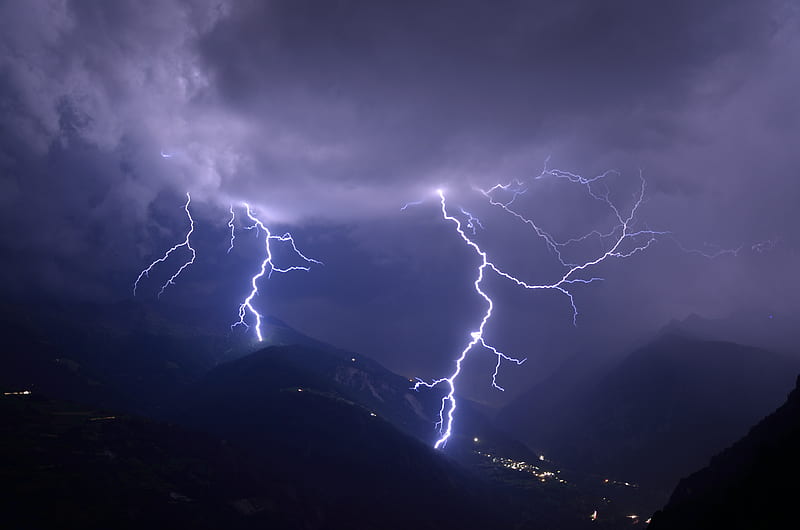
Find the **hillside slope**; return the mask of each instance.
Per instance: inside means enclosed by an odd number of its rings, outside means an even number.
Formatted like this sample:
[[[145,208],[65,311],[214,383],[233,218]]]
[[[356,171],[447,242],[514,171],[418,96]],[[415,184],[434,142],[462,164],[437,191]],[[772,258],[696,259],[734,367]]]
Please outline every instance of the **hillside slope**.
[[[713,458],[708,466],[686,478],[681,480],[663,511],[657,512],[648,528],[652,530],[692,530],[696,529],[749,530],[797,527],[797,489],[793,486],[795,477],[800,473],[800,456],[797,450],[800,445],[800,376],[796,385],[783,405],[752,428],[746,436]]]
[[[559,410],[542,413],[522,400],[509,406],[499,418],[511,432],[568,466],[593,472],[612,478],[630,480],[670,491],[681,477],[705,464],[712,455],[736,439],[751,425],[781,403],[800,368],[798,361],[772,352],[730,343],[697,340],[672,334],[664,336],[634,352],[604,376],[594,380],[584,381],[559,403]]]

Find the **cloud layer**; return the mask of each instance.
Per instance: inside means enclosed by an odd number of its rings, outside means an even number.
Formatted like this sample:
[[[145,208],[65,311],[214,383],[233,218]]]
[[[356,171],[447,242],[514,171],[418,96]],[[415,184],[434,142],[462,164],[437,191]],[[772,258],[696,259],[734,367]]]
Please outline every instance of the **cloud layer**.
[[[797,307],[797,236],[800,154],[795,146],[800,129],[798,16],[792,2],[696,1],[447,2],[169,1],[74,2],[42,1],[0,5],[0,219],[8,292],[35,288],[90,297],[114,297],[135,263],[145,260],[182,228],[175,197],[191,190],[207,220],[220,222],[229,203],[248,199],[268,220],[305,228],[308,242],[319,246],[340,276],[328,280],[353,285],[346,296],[329,285],[275,304],[295,320],[321,321],[308,329],[357,348],[377,348],[385,336],[404,336],[396,348],[385,348],[387,358],[423,339],[413,304],[389,288],[381,293],[389,307],[375,312],[373,291],[391,277],[419,283],[422,293],[461,300],[457,286],[441,287],[447,269],[424,279],[441,245],[434,208],[400,216],[399,207],[410,200],[432,199],[431,190],[443,186],[464,204],[475,200],[472,187],[536,175],[549,156],[552,166],[590,175],[615,167],[634,180],[640,169],[648,180],[647,223],[673,231],[688,248],[712,243],[731,248],[767,240],[780,242],[768,257],[750,250],[739,261],[682,265],[675,248],[640,262],[618,291],[589,295],[588,314],[612,299],[617,306],[650,304],[649,323],[695,311],[714,313],[750,305]],[[536,214],[566,235],[582,228],[590,211],[568,196],[535,203]],[[339,331],[367,319],[375,337],[354,339]],[[510,263],[529,257],[516,242],[497,249]],[[494,224],[497,241],[509,241],[514,225],[501,219]],[[450,345],[433,337],[420,356]],[[530,321],[528,301],[518,301],[521,323]],[[354,255],[370,265],[364,270],[350,267]],[[599,316],[594,328],[608,329],[609,321]],[[622,202],[631,182],[620,180]],[[431,314],[430,323],[448,320]]]

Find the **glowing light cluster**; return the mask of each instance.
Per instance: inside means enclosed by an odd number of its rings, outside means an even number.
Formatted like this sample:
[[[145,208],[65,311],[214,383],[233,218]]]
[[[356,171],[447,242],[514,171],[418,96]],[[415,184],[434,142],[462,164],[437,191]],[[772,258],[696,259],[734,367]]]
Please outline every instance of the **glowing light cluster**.
[[[631,488],[638,488],[638,485],[634,483],[623,481],[619,481],[606,478],[606,479],[603,480],[604,485],[605,484],[616,486],[623,486]]]
[[[565,269],[561,275],[549,283],[531,284],[506,272],[490,259],[485,251],[468,235],[467,230],[474,236],[483,226],[477,218],[462,208],[460,213],[466,218],[464,222],[449,213],[444,191],[437,190],[442,218],[453,224],[458,235],[480,258],[476,278],[473,284],[475,291],[486,303],[486,310],[476,330],[470,332],[469,340],[456,359],[453,372],[448,376],[428,382],[418,378],[412,389],[418,390],[422,387],[432,388],[445,385],[446,393],[442,399],[437,426],[440,436],[435,445],[436,449],[444,446],[452,433],[454,415],[457,405],[455,396],[457,379],[461,372],[463,363],[471,351],[478,346],[492,353],[498,359],[492,376],[492,387],[503,390],[497,382],[498,372],[503,359],[521,365],[525,360],[512,357],[498,350],[487,342],[484,335],[486,326],[492,315],[494,304],[492,299],[482,288],[481,284],[489,271],[525,289],[557,291],[566,297],[571,307],[573,324],[577,325],[578,309],[570,288],[575,284],[589,284],[603,279],[585,275],[591,268],[611,258],[628,258],[646,249],[660,236],[669,232],[634,228],[634,222],[645,195],[645,180],[640,176],[641,185],[629,213],[624,214],[610,198],[610,193],[603,180],[613,172],[608,172],[589,179],[565,171],[545,169],[536,179],[548,177],[563,179],[585,187],[590,197],[605,204],[616,221],[608,231],[594,230],[582,236],[559,242],[548,232],[536,223],[511,207],[515,200],[529,190],[524,182],[517,180],[480,191],[488,200],[491,205],[498,207],[530,227],[537,237],[543,240]],[[563,255],[565,247],[594,237],[605,243],[604,250],[581,262],[572,262]],[[501,193],[511,194],[510,200],[503,202],[495,197]]]
[[[510,458],[499,456],[486,452],[477,451],[478,454],[488,459],[493,463],[508,469],[528,473],[534,476],[542,482],[553,481],[563,484],[568,482],[560,477],[560,469],[554,472],[541,469],[539,466],[523,461],[518,461]]]

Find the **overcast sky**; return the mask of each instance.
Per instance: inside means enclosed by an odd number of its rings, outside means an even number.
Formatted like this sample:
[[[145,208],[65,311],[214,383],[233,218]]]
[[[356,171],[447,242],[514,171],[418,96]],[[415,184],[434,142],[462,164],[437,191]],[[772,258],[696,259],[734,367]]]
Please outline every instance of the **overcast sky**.
[[[532,360],[521,368],[504,367],[503,374],[518,390],[572,353],[633,340],[691,312],[716,318],[740,309],[789,321],[798,310],[800,162],[800,35],[794,2],[747,0],[454,2],[241,1],[0,1],[0,201],[3,293],[10,298],[32,293],[78,300],[109,301],[131,298],[130,286],[140,269],[183,238],[187,225],[182,208],[186,191],[193,193],[198,261],[162,299],[165,304],[206,306],[224,332],[260,260],[254,233],[240,232],[242,245],[226,255],[228,207],[247,200],[276,231],[292,230],[302,251],[326,263],[308,273],[274,277],[265,283],[258,307],[321,339],[362,352],[407,375],[440,376],[482,316],[484,305],[472,288],[479,260],[440,216],[434,189],[445,189],[456,213],[462,205],[482,218],[485,229],[475,237],[503,267],[531,282],[549,282],[559,272],[552,255],[517,220],[490,206],[475,189],[514,179],[526,180],[531,189],[516,206],[563,240],[610,226],[611,218],[575,186],[533,179],[545,165],[591,177],[611,168],[621,172],[609,182],[613,197],[625,212],[632,206],[640,172],[648,183],[639,226],[672,231],[644,254],[604,264],[591,273],[606,281],[573,290],[581,313],[574,328],[568,301],[554,292],[523,292],[493,276],[485,282],[497,305],[488,333],[496,346]],[[467,384],[483,384],[492,358],[476,353]],[[683,248],[743,250],[711,259],[682,252]],[[157,274],[138,294],[152,299],[160,286]],[[577,249],[591,256],[599,246]],[[409,200],[423,203],[401,211]]]

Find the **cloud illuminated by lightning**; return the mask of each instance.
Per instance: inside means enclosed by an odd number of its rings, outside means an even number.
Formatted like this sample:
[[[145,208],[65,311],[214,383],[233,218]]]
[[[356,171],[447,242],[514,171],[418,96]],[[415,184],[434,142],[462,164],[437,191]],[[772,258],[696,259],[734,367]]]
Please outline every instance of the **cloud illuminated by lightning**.
[[[140,273],[133,285],[133,293],[135,297],[139,282],[143,277],[148,276],[152,269],[159,263],[165,262],[173,252],[184,247],[190,252],[191,257],[179,267],[175,273],[163,284],[158,294],[159,299],[169,284],[174,286],[174,282],[185,269],[194,262],[196,255],[195,249],[191,245],[190,238],[194,230],[194,220],[189,209],[191,198],[190,193],[186,193],[187,200],[184,206],[185,211],[190,223],[190,227],[183,242],[175,245],[165,252],[162,257],[154,261]]]
[[[478,345],[494,354],[497,359],[491,385],[500,390],[504,390],[497,382],[498,372],[503,359],[520,365],[525,359],[517,359],[509,356],[487,343],[484,335],[486,326],[492,315],[494,304],[491,298],[482,288],[481,284],[487,272],[491,271],[523,288],[533,290],[555,290],[566,296],[571,307],[573,324],[577,324],[578,309],[570,289],[573,284],[587,284],[603,279],[584,275],[589,269],[611,258],[627,258],[647,249],[658,237],[669,232],[633,228],[634,220],[645,196],[645,180],[640,176],[641,184],[639,192],[629,214],[624,215],[610,199],[608,190],[602,181],[610,172],[591,179],[585,179],[571,173],[554,170],[545,170],[538,178],[549,176],[563,178],[586,187],[591,197],[606,204],[613,214],[617,222],[610,230],[603,232],[596,230],[580,237],[560,242],[532,220],[525,217],[510,207],[516,198],[529,190],[520,180],[496,186],[482,192],[492,205],[499,207],[530,227],[536,235],[544,241],[566,270],[551,283],[530,284],[506,272],[490,260],[486,252],[466,233],[468,229],[474,236],[482,225],[477,218],[462,208],[461,212],[465,217],[465,223],[449,214],[444,190],[437,190],[443,219],[452,223],[460,237],[481,259],[473,289],[486,301],[487,308],[477,330],[470,332],[470,339],[455,361],[454,371],[448,376],[428,382],[418,379],[413,389],[417,390],[421,387],[433,388],[442,385],[446,386],[446,393],[442,399],[437,425],[440,437],[435,444],[435,448],[443,447],[451,436],[455,410],[457,406],[455,395],[457,379],[461,372],[463,363],[471,351]],[[612,239],[605,250],[589,259],[576,263],[569,262],[563,255],[564,248],[571,244],[583,241],[591,237],[597,237],[602,241]],[[511,199],[503,203],[493,197],[500,190],[511,193]]]
[[[298,250],[291,234],[287,233],[281,236],[273,235],[264,223],[256,217],[248,203],[243,203],[247,216],[253,224],[244,228],[249,229],[255,229],[258,237],[259,231],[263,231],[265,235],[265,256],[258,271],[250,280],[251,289],[240,305],[238,310],[239,320],[233,324],[231,328],[239,326],[250,327],[246,320],[248,312],[255,318],[254,328],[259,342],[264,340],[261,328],[262,316],[255,308],[253,304],[254,299],[258,293],[258,281],[264,276],[271,277],[273,272],[284,273],[296,270],[309,271],[310,267],[306,265],[296,265],[283,268],[276,266],[273,261],[271,242],[276,241],[289,243],[295,255],[306,263],[323,265],[320,261],[308,257]],[[232,231],[231,248],[233,244],[233,233]],[[230,225],[234,222],[232,218]]]

